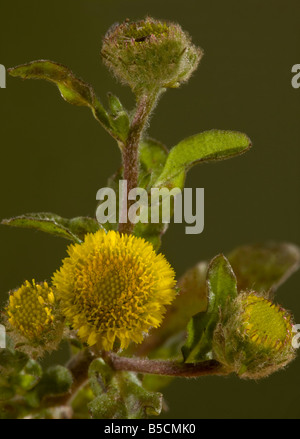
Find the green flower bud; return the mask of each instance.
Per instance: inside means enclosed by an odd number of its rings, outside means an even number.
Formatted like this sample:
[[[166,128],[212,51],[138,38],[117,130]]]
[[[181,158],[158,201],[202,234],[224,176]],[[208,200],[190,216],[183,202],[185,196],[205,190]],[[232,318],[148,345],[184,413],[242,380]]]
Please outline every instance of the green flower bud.
[[[238,298],[223,311],[218,325],[214,333],[213,342],[213,349],[215,358],[227,367],[229,372],[236,372],[240,377],[245,378],[259,379],[268,375],[282,368],[293,359],[295,355],[295,351],[292,345],[292,327],[291,316],[287,311],[258,294],[253,292],[239,294]]]
[[[203,54],[201,49],[194,46],[188,34],[183,31],[179,25],[155,20],[147,17],[144,21],[132,22],[127,21],[110,29],[104,38],[101,52],[105,65],[110,68],[121,82],[128,85],[138,94],[167,87],[176,88],[183,82],[187,81],[196,68]]]

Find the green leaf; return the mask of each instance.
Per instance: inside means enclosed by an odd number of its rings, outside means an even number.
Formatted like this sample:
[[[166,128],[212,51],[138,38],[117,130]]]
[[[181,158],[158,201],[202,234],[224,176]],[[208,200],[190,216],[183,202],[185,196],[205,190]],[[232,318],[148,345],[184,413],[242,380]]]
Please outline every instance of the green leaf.
[[[168,153],[166,146],[155,140],[150,138],[146,138],[141,141],[139,148],[140,171],[139,174],[139,187],[146,188],[149,194],[154,182],[161,173],[167,159]],[[139,237],[141,237],[151,243],[156,251],[161,247],[161,238],[168,228],[168,224],[160,223],[151,223],[150,206],[149,207],[148,215],[149,223],[137,223],[134,228],[134,234]]]
[[[142,419],[146,418],[150,416],[157,416],[161,413],[162,407],[162,394],[155,392],[150,392],[143,388],[142,384],[135,373],[123,373],[123,379],[121,389],[122,393],[124,396],[125,404],[127,412],[127,419]]]
[[[125,405],[124,407],[123,402],[113,390],[109,390],[108,392],[102,395],[95,398],[88,404],[88,408],[91,415],[93,419],[128,419],[126,415],[127,415]]]
[[[248,245],[237,248],[229,254],[228,258],[236,275],[238,284],[238,290],[244,290],[251,289],[257,292],[269,292],[271,296],[276,289],[300,267],[300,248],[290,243],[268,243],[264,244]]]
[[[31,375],[23,373],[21,373],[12,381],[14,384],[23,390],[28,391],[32,389],[37,384],[38,380],[37,378]]]
[[[19,351],[6,348],[7,349],[0,349],[0,376],[2,375],[6,376],[12,373],[17,373],[21,371],[25,366],[28,361],[28,356],[24,353]]]
[[[35,229],[41,231],[79,243],[83,240],[86,233],[95,233],[100,227],[95,219],[84,217],[79,217],[71,219],[66,219],[52,213],[30,213],[18,217],[2,220],[1,224],[16,227]]]
[[[96,219],[88,217],[76,217],[72,219],[63,219],[66,228],[69,230],[81,240],[83,240],[86,234],[89,233],[96,233],[101,227],[96,220]]]
[[[90,418],[90,414],[88,409],[88,405],[91,401],[95,399],[94,395],[88,383],[85,386],[81,387],[79,391],[74,396],[72,400],[73,419],[88,419]]]
[[[151,224],[151,222],[147,224],[141,223],[137,223],[134,228],[134,235],[138,237],[144,238],[144,239],[152,244],[155,251],[157,252],[159,249],[161,245],[161,238],[168,228],[168,224],[164,224],[160,223],[156,224]]]
[[[16,378],[14,381],[15,384],[20,387],[24,390],[31,390],[40,380],[43,374],[42,368],[38,362],[34,360],[30,359],[27,363],[24,368]]]
[[[47,396],[58,395],[62,394],[67,393],[71,386],[73,380],[71,372],[66,368],[60,365],[56,365],[48,368],[44,373],[42,377],[37,385],[33,391],[37,395],[39,399],[41,399]]]
[[[144,389],[136,374],[127,372],[115,372],[101,359],[96,359],[91,364],[89,370],[89,378],[91,387],[95,395],[95,399],[88,404],[89,411],[94,419],[140,419],[152,415],[156,415],[160,414],[162,406],[162,394],[150,392]]]
[[[108,95],[108,99],[110,110],[110,123],[113,128],[113,130],[123,142],[126,140],[129,132],[130,125],[130,121],[129,116],[127,112],[122,105],[119,99],[113,94],[109,93]]]
[[[92,390],[95,396],[97,396],[107,392],[109,387],[111,384],[114,374],[114,372],[103,359],[100,358],[93,360],[89,367],[89,373],[88,371],[89,379],[89,383]]]
[[[237,283],[235,275],[227,259],[222,254],[215,257],[211,262],[208,268],[207,277],[208,308],[206,313],[198,313],[192,318],[188,325],[188,337],[186,342],[182,349],[185,362],[189,363],[193,363],[198,361],[202,361],[209,358],[209,353],[211,350],[213,333],[219,319],[219,313],[221,309],[227,305],[228,301],[234,300],[237,296]]]
[[[114,137],[120,140],[124,140],[124,138],[120,138],[120,129],[116,129],[114,118],[111,118],[95,95],[93,88],[91,86],[75,76],[69,68],[58,63],[47,60],[38,60],[22,65],[8,69],[8,73],[14,77],[20,77],[24,79],[43,79],[56,84],[63,98],[68,102],[74,105],[81,106],[86,106],[90,108],[97,121]]]
[[[139,180],[139,187],[148,187],[149,189],[152,187],[152,183],[156,180],[161,173],[166,162],[168,154],[168,150],[162,143],[150,138],[146,138],[141,141],[139,148],[140,171]],[[142,183],[148,180],[147,185]]]
[[[175,187],[182,180],[182,176],[195,164],[218,160],[222,160],[237,156],[247,151],[251,148],[251,140],[244,134],[239,132],[215,130],[211,130],[185,139],[171,149],[162,173],[155,182],[154,185],[158,187],[160,186]]]
[[[37,378],[41,378],[43,373],[41,365],[36,361],[30,358],[24,369],[24,373],[29,374]]]

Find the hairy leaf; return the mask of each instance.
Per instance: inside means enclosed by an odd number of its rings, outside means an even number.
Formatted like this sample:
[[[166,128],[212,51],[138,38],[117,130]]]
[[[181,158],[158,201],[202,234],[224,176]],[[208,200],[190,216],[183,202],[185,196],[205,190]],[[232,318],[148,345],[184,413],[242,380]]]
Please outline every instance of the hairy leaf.
[[[109,93],[108,95],[108,99],[110,110],[110,123],[113,128],[113,130],[118,136],[118,137],[124,141],[126,140],[129,132],[130,124],[130,120],[127,112],[122,105],[119,99],[113,94]]]
[[[90,108],[97,121],[101,123],[104,128],[112,135],[123,142],[126,136],[125,130],[121,130],[115,119],[115,115],[111,118],[96,96],[92,87],[75,76],[71,70],[65,66],[55,62],[47,60],[38,60],[22,65],[8,69],[8,73],[14,77],[20,77],[24,79],[43,79],[52,82],[56,84],[63,98],[68,102],[74,105],[81,106],[86,106]]]
[[[71,372],[66,368],[60,365],[55,365],[57,366],[52,366],[47,369],[42,376],[39,382],[35,388],[32,392],[37,395],[39,399],[52,395],[58,395],[66,393],[70,389],[73,380]]]
[[[91,387],[95,395],[95,399],[88,404],[89,409],[91,414],[94,419],[141,419],[153,415],[159,415],[162,407],[162,395],[158,393],[150,392],[144,389],[140,381],[134,373],[124,372],[115,372],[101,359],[96,359],[91,364],[89,370],[89,378]]]
[[[153,182],[158,178],[162,171],[168,156],[168,151],[166,147],[161,143],[153,139],[149,138],[144,138],[141,142],[139,146],[140,172],[140,179],[139,187],[144,187],[145,186],[140,184],[148,177],[149,183],[148,181],[149,188],[151,187]]]
[[[75,242],[79,243],[83,240],[85,233],[95,233],[100,227],[95,219],[84,217],[79,217],[71,219],[66,219],[52,213],[30,213],[24,215],[9,219],[2,220],[1,224],[14,227],[29,228],[45,232],[57,236],[62,237]]]
[[[182,180],[182,176],[195,164],[218,160],[222,160],[237,156],[249,150],[251,146],[251,140],[244,134],[239,132],[216,130],[210,130],[185,139],[171,149],[162,173],[154,183],[155,186],[160,186],[175,187],[178,183],[177,179]]]
[[[236,298],[237,294],[237,282],[233,271],[227,259],[222,255],[217,255],[211,262],[208,268],[207,277],[208,308],[206,313],[198,313],[192,318],[188,325],[188,337],[186,342],[182,349],[185,362],[190,363],[206,360],[211,350],[213,333],[218,321],[220,310],[230,301]]]
[[[17,373],[21,371],[25,366],[29,360],[28,356],[24,353],[16,350],[5,348],[7,349],[0,349],[0,375],[7,376],[12,373]]]
[[[237,248],[229,254],[228,258],[237,277],[238,286],[239,290],[244,290],[251,289],[257,292],[270,292],[270,295],[289,277],[300,267],[300,248],[294,245],[287,243],[269,243],[265,244],[248,245]]]
[[[147,188],[149,195],[154,182],[161,173],[167,159],[168,151],[166,147],[161,143],[153,139],[147,138],[142,140],[139,147],[140,172],[139,177],[139,187]],[[159,223],[151,223],[150,202],[151,200],[149,196],[149,204],[148,217],[149,223],[136,223],[134,230],[134,234],[139,237],[141,237],[152,243],[152,244],[156,251],[160,248],[162,235],[166,232],[169,224]]]

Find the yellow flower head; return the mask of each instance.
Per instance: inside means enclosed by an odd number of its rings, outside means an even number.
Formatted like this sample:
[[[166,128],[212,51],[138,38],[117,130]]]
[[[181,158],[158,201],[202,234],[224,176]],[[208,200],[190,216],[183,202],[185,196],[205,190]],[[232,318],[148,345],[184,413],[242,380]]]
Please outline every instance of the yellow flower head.
[[[143,239],[110,231],[106,234],[102,229],[94,234],[87,234],[83,243],[70,246],[68,250],[69,257],[65,258],[61,269],[54,274],[53,283],[56,289],[62,311],[74,329],[78,330],[79,337],[90,345],[95,345],[106,350],[112,349],[116,341],[120,341],[120,348],[126,348],[131,341],[140,343],[145,335],[151,327],[158,327],[161,323],[165,310],[165,306],[171,303],[175,297],[175,273],[163,255],[155,253],[151,244]]]
[[[10,294],[9,301],[6,311],[8,316],[8,320],[12,327],[14,329],[20,334],[28,340],[32,342],[41,342],[44,336],[52,329],[54,320],[53,307],[54,307],[55,299],[53,292],[46,282],[38,284],[33,280],[31,284],[28,280],[17,290]]]

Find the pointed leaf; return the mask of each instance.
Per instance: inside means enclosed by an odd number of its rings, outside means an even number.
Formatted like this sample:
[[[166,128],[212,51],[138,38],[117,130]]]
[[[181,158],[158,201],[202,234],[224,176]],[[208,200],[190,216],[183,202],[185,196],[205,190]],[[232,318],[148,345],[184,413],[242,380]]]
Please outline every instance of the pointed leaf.
[[[300,267],[300,248],[290,243],[269,243],[267,244],[247,245],[238,248],[230,253],[228,258],[237,277],[238,285],[239,290],[253,289],[257,292],[266,292],[270,291],[270,295],[289,277]]]
[[[188,337],[186,342],[182,349],[185,362],[192,363],[205,360],[211,350],[213,333],[219,319],[219,313],[226,304],[237,297],[237,282],[233,271],[227,259],[222,255],[217,255],[211,262],[208,268],[207,277],[208,308],[206,313],[200,313],[194,316],[189,323],[188,328]]]
[[[223,160],[239,155],[249,150],[251,146],[251,140],[244,134],[239,132],[215,130],[211,130],[188,138],[182,141],[171,149],[167,161],[161,174],[155,182],[154,186],[169,186],[174,187],[174,180],[189,170],[193,166],[198,163],[202,163],[210,161]]]
[[[30,228],[45,232],[50,234],[68,239],[75,242],[80,243],[84,237],[85,234],[89,232],[96,232],[99,228],[97,221],[91,218],[83,217],[78,217],[70,220],[63,218],[58,215],[50,213],[30,213],[18,217],[2,220],[1,224],[15,227]]]
[[[56,84],[63,98],[68,102],[74,105],[81,106],[86,106],[90,108],[97,121],[101,123],[104,128],[114,137],[118,139],[120,135],[120,132],[116,132],[114,124],[110,117],[96,96],[92,87],[75,76],[70,69],[65,66],[58,63],[47,60],[39,60],[8,69],[8,73],[14,77],[20,77],[24,79],[43,79],[52,82]],[[123,138],[119,140],[125,140]]]

